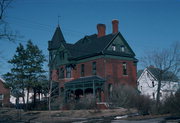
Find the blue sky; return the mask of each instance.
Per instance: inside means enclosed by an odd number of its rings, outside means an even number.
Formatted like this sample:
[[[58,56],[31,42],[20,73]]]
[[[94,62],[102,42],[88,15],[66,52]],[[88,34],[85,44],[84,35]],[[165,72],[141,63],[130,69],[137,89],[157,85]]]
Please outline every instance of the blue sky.
[[[14,43],[0,40],[1,49],[0,50],[2,58],[0,65],[0,75],[5,73],[10,70],[10,66],[7,62],[7,60],[11,59],[15,52],[18,43],[26,44],[26,43],[30,38],[33,42],[33,43],[38,45],[39,47],[48,58],[48,53],[47,48],[48,40],[52,40],[51,39],[56,28],[58,23],[58,16],[60,16],[59,21],[61,28],[65,38],[68,43],[74,43],[78,40],[86,35],[97,33],[96,24],[101,23],[106,24],[106,34],[112,33],[112,26],[111,22],[114,18],[119,20],[119,30],[127,41],[136,54],[136,57],[139,58],[145,55],[145,51],[150,51],[154,49],[167,48],[175,41],[180,41],[180,0],[14,0],[11,5],[6,14],[5,20],[9,23],[10,28],[14,31],[17,31],[22,37]],[[139,63],[137,68],[141,68],[141,64]]]

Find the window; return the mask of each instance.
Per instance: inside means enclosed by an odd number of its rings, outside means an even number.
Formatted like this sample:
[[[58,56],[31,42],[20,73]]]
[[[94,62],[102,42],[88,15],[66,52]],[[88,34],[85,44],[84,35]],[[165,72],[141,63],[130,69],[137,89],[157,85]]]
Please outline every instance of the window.
[[[124,61],[123,64],[123,75],[127,75],[127,65]]]
[[[52,53],[50,53],[49,56],[49,61],[51,61],[53,56],[52,57]]]
[[[152,93],[153,99],[155,99],[155,93],[154,92]]]
[[[152,81],[152,87],[154,87],[154,81]]]
[[[60,79],[64,78],[64,68],[62,67],[61,66],[59,74],[59,78],[62,78]]]
[[[114,45],[112,45],[112,50],[115,51],[116,51],[116,46]]]
[[[125,52],[125,47],[123,46],[121,46],[121,52]]]
[[[92,65],[92,74],[95,75],[96,75],[96,62],[93,62]]]
[[[59,69],[57,69],[56,71],[56,75],[58,78],[59,74]]]
[[[108,91],[110,98],[112,95],[112,84],[109,84],[108,87]]]
[[[84,64],[81,64],[81,76],[84,76]]]
[[[66,78],[71,78],[71,67],[67,66],[69,67],[66,67]]]
[[[3,94],[0,94],[0,100],[3,100],[4,96]]]
[[[60,52],[60,59],[63,60],[64,58],[64,52]]]

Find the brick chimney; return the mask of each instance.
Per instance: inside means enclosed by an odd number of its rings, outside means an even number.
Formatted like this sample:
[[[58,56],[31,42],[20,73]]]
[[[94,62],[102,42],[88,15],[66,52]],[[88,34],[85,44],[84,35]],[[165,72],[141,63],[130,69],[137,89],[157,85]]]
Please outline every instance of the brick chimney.
[[[106,25],[104,24],[98,24],[97,27],[98,34],[97,37],[101,37],[106,35]]]
[[[111,33],[115,33],[119,32],[118,29],[118,25],[119,21],[117,20],[112,20],[112,26],[113,32]]]

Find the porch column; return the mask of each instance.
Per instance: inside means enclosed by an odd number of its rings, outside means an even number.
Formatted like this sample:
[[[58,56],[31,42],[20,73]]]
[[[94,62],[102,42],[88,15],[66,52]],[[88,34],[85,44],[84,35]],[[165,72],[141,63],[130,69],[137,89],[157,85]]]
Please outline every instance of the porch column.
[[[95,84],[93,79],[93,96],[95,99]]]
[[[85,94],[84,83],[83,84],[83,90],[82,88],[83,92],[83,97]]]

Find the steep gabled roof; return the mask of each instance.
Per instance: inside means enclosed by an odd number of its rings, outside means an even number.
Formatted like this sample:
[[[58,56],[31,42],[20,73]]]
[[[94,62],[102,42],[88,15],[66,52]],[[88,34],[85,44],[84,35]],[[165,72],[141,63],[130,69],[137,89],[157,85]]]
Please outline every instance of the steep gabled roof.
[[[137,74],[137,78],[139,78],[143,72],[143,70],[138,70]]]
[[[103,54],[110,55],[133,58],[137,61],[138,60],[134,58],[135,54],[134,53],[126,41],[123,37],[120,32],[114,33],[113,33],[99,37],[95,34],[88,36],[86,36],[79,40],[74,44],[68,44],[64,39],[63,35],[59,26],[56,29],[56,30],[51,41],[49,41],[49,45],[48,49],[51,50],[55,49],[58,53],[58,48],[60,48],[62,44],[68,51],[69,53],[69,60],[77,60],[94,56]],[[120,39],[123,43],[128,48],[130,52],[116,52],[107,50],[107,49],[110,45],[119,35]]]
[[[128,54],[124,53],[124,52],[119,54],[119,52],[118,54],[124,56],[122,55],[127,56],[135,56],[135,54],[129,45],[120,32],[118,32],[116,36],[119,36],[122,41],[130,51],[131,53],[132,54]],[[110,52],[106,50],[110,45],[113,41],[112,39],[107,46],[103,49],[103,52],[105,52],[116,55],[117,53],[117,52]]]
[[[161,77],[162,81],[178,81],[178,77],[173,73],[169,71],[166,72],[162,74],[162,79]],[[152,75],[157,81],[159,79],[161,74],[161,70],[157,68],[152,67],[148,67],[144,70],[147,70],[151,75],[152,73]],[[140,71],[141,72],[143,72],[141,74],[144,72]]]

